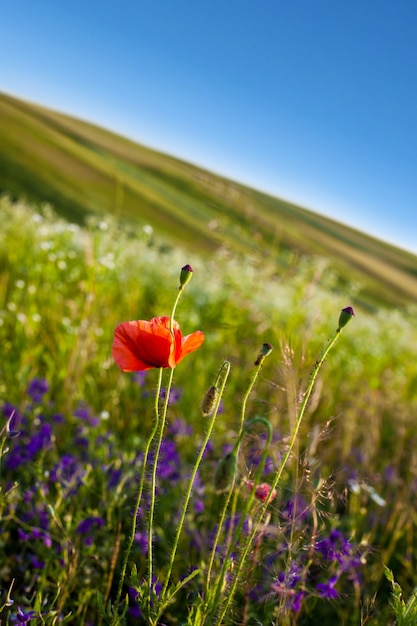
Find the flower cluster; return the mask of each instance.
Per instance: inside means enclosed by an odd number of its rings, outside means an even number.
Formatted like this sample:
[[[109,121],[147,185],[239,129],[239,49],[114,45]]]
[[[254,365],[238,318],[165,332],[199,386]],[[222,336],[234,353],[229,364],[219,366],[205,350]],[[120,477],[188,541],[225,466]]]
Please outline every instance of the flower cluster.
[[[314,547],[310,546],[301,547],[292,553],[292,558],[287,564],[288,546],[285,542],[278,551],[268,550],[264,560],[264,569],[261,576],[262,582],[252,590],[252,597],[265,603],[277,602],[286,611],[297,613],[301,610],[303,604],[313,597],[329,600],[339,598],[342,592],[349,588],[353,581],[360,582],[361,574],[365,561],[363,550],[352,542],[338,529],[329,529],[328,535],[323,534]]]

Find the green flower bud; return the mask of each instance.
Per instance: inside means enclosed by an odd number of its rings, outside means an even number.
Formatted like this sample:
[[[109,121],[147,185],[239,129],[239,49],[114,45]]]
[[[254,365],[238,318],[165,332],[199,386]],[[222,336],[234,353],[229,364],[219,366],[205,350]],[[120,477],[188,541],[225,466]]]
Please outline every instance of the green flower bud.
[[[232,483],[237,471],[237,458],[235,452],[230,452],[224,457],[220,460],[215,471],[214,482],[215,489],[220,492],[225,491]]]
[[[203,416],[205,417],[210,416],[213,412],[219,395],[219,391],[218,386],[212,385],[207,391],[203,399],[201,407]]]
[[[350,306],[343,309],[342,310],[340,314],[337,331],[340,332],[341,329],[349,323],[352,318],[355,314],[353,308]]]
[[[191,279],[193,272],[192,267],[188,264],[183,267],[182,267],[180,275],[180,288],[185,286]]]
[[[255,365],[260,365],[263,361],[272,351],[272,345],[268,343],[264,343],[261,349],[255,362]]]

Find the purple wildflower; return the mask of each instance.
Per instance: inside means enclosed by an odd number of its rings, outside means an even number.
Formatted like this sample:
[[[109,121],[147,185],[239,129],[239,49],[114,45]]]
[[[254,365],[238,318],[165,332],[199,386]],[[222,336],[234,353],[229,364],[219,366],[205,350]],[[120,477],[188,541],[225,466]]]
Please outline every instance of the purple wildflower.
[[[33,555],[30,557],[31,565],[32,565],[34,569],[44,569],[45,567],[45,563],[44,561],[40,561],[35,555]]]
[[[91,426],[97,426],[100,421],[98,417],[93,415],[90,408],[85,405],[84,403],[80,403],[74,412],[74,416],[77,417],[86,422]]]
[[[332,529],[329,536],[317,542],[316,549],[321,553],[324,558],[330,562],[335,561],[339,563],[343,562],[345,556],[351,554],[352,548],[351,544],[348,539],[346,539],[341,531],[337,529]]]
[[[179,388],[171,388],[169,393],[169,397],[168,404],[172,405],[178,402],[182,395],[182,390]],[[161,391],[160,396],[161,400],[165,400],[166,398],[166,388],[162,388]]]
[[[240,523],[241,519],[242,516],[240,514],[236,514],[233,518],[230,517],[225,520],[225,524],[224,525],[226,534],[229,533],[230,529],[232,528],[234,529]],[[250,520],[248,516],[243,522],[242,527],[242,531],[245,536],[249,533],[249,524]]]
[[[128,590],[128,594],[129,598],[132,603],[129,609],[129,615],[136,619],[137,619],[141,618],[142,614],[142,613],[139,606],[137,602],[138,592],[134,587],[129,587]]]
[[[169,431],[170,435],[174,437],[179,436],[190,436],[193,432],[192,427],[185,420],[181,418],[177,418],[171,423],[169,427]]]
[[[78,459],[70,454],[63,454],[59,460],[50,471],[50,483],[60,483],[62,487],[66,489],[66,496],[68,496],[76,493],[81,485],[86,472],[86,471]]]
[[[174,481],[180,479],[180,474],[179,470],[180,464],[180,459],[174,442],[170,440],[163,440],[161,447],[157,473],[158,477],[164,480]]]
[[[40,540],[43,542],[46,547],[51,548],[52,546],[52,540],[50,534],[43,529],[42,528],[34,527],[31,532],[30,535],[30,539]]]
[[[339,579],[340,578],[336,575],[330,578],[327,582],[323,583],[318,583],[316,587],[320,597],[330,599],[334,599],[338,598],[339,594],[335,588],[335,586]]]
[[[85,546],[91,546],[93,542],[93,538],[90,533],[93,528],[98,529],[104,526],[105,522],[103,518],[95,516],[90,516],[80,522],[77,528],[77,533],[84,536],[83,538]]]
[[[67,453],[62,455],[60,461],[51,469],[50,476],[51,482],[59,482],[68,483],[74,480],[75,477],[78,477],[80,482],[85,472],[80,470],[79,464],[77,459],[72,455]]]
[[[147,371],[138,371],[133,373],[133,380],[137,383],[139,387],[143,387],[145,383],[147,374]]]
[[[309,512],[308,504],[303,496],[299,494],[295,494],[292,498],[285,503],[282,509],[282,514],[287,520],[291,520],[293,522],[304,522],[308,516]]]
[[[31,611],[25,612],[18,605],[16,615],[12,615],[10,616],[10,620],[12,624],[26,624],[30,622],[30,620],[34,619],[39,616],[38,615],[35,611]]]
[[[115,488],[119,483],[123,475],[122,468],[106,467],[104,469],[108,476],[108,489],[110,490]]]
[[[106,524],[103,518],[96,516],[90,516],[83,520],[79,523],[77,529],[77,533],[82,534],[88,534],[93,526],[100,528]]]
[[[280,572],[272,583],[270,589],[284,600],[285,606],[287,609],[295,612],[300,612],[302,601],[305,595],[305,591],[301,589],[297,589],[298,584],[302,582],[303,570],[302,566],[293,561],[286,572]]]
[[[198,514],[203,512],[205,507],[204,502],[200,499],[196,499],[194,502],[194,509],[197,514]]]
[[[48,382],[46,380],[39,378],[33,378],[29,383],[28,387],[26,391],[29,396],[30,396],[34,403],[39,404],[42,402],[44,394],[48,392],[49,388]]]
[[[249,468],[253,471],[258,467],[260,463],[262,458],[263,450],[257,447],[250,450],[247,457],[247,464]],[[274,463],[271,457],[267,456],[264,467],[262,475],[266,475],[272,473],[275,468]]]
[[[49,448],[52,441],[52,429],[50,424],[42,423],[38,432],[34,433],[29,439],[22,437],[16,440],[19,444],[12,448],[6,458],[5,463],[8,470],[13,470],[34,460],[38,453],[43,450]]]
[[[39,432],[34,434],[26,445],[25,447],[28,458],[28,460],[33,460],[37,454],[39,452],[44,449],[48,448],[48,447],[52,440],[52,429],[49,423],[42,423]]]
[[[143,532],[139,531],[135,533],[134,542],[140,547],[141,553],[145,555],[148,553],[148,536],[147,532]]]
[[[128,588],[128,595],[131,602],[132,603],[129,609],[129,615],[135,618],[139,618],[143,615],[138,604],[138,590],[132,586]],[[155,596],[159,597],[161,593],[162,589],[162,584],[153,576],[152,583],[152,590]]]
[[[209,440],[206,445],[205,450],[204,448],[203,458],[206,458],[211,456],[214,450],[214,448],[213,444],[211,440]]]

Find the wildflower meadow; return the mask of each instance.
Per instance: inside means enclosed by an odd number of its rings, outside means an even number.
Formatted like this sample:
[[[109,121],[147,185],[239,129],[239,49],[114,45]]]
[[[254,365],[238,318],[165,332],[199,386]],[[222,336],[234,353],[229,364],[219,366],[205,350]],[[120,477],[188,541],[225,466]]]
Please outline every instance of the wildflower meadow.
[[[417,624],[416,564],[417,560],[417,305],[402,309],[360,306],[357,283],[340,282],[326,260],[297,257],[283,251],[274,259],[231,256],[226,249],[203,259],[160,241],[150,226],[118,223],[109,218],[90,218],[83,228],[60,219],[47,207],[32,206],[0,198],[0,343],[2,347],[0,386],[0,543],[0,624],[201,626]]]

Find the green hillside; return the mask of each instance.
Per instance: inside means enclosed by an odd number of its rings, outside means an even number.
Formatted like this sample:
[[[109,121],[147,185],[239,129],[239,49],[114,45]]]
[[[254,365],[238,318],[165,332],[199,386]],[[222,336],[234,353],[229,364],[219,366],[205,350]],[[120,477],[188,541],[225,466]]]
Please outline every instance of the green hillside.
[[[360,286],[358,300],[369,307],[374,304],[403,305],[417,298],[417,257],[315,213],[226,179],[185,162],[157,152],[90,124],[0,93],[0,191],[16,198],[24,197],[33,202],[50,202],[60,214],[73,221],[82,223],[89,214],[112,214],[118,219],[137,221],[150,224],[172,244],[178,243],[204,255],[223,248],[237,254],[276,261],[278,267],[287,258],[302,254],[326,257],[341,279],[358,282]]]

